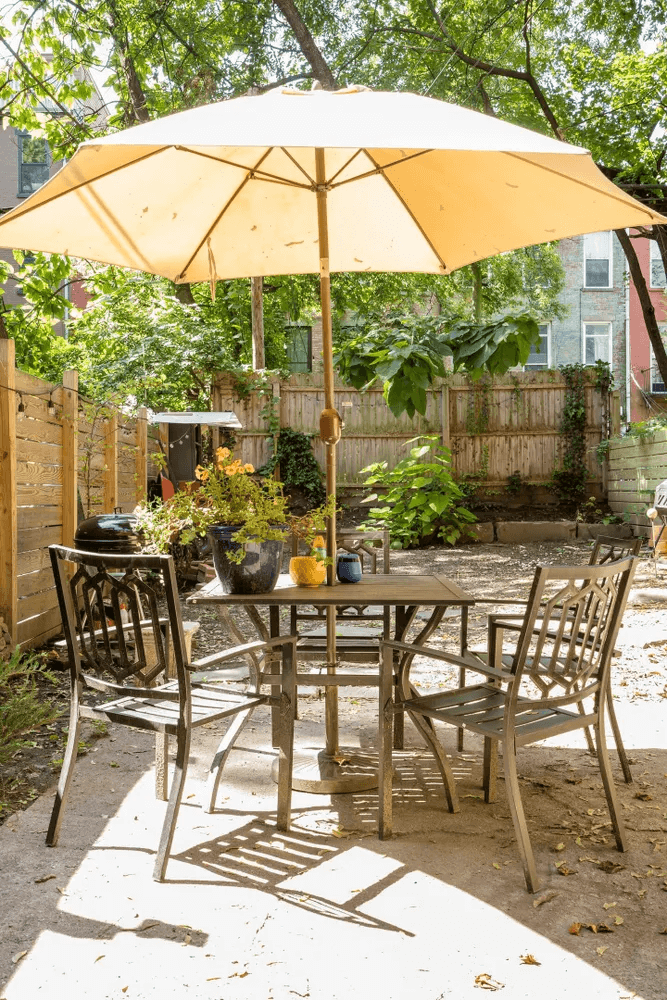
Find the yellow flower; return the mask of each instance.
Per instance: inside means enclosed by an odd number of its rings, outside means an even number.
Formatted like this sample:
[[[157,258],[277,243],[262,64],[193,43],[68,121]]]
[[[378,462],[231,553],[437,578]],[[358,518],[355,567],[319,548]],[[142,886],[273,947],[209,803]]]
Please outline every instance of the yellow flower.
[[[249,473],[253,473],[256,471],[255,470],[252,464],[248,463],[246,463],[243,467],[245,472]]]
[[[229,449],[225,447],[218,447],[216,450],[216,455],[218,460],[222,460],[228,458],[231,453]]]
[[[196,479],[202,482],[206,482],[210,475],[209,471],[200,465],[198,465],[195,470],[195,475]]]

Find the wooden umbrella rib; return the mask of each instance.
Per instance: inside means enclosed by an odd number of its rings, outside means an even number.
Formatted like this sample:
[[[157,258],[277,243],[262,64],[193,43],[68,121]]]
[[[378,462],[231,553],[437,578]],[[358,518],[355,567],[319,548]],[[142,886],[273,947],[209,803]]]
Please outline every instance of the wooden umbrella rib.
[[[378,173],[382,175],[400,203],[408,214],[430,248],[436,258],[440,263],[443,273],[447,270],[446,264],[421,225],[391,180],[385,173],[385,167],[381,167],[377,164]],[[365,150],[371,162],[376,163],[370,152]],[[396,164],[389,164],[386,166],[391,166]],[[394,161],[397,162],[405,162],[403,161]],[[426,153],[432,150],[427,150]]]
[[[364,151],[375,165],[374,169],[339,182],[335,184],[329,182],[332,189],[372,176],[379,174],[383,174],[385,170],[408,162],[413,159],[435,151],[434,149],[425,149],[406,157],[401,158],[390,162],[381,167],[377,162],[366,147],[362,150],[358,150],[357,153]],[[345,167],[342,167],[335,176],[338,176]]]
[[[354,153],[331,177],[328,182],[330,186],[334,183],[335,179],[346,169],[363,150],[362,148],[358,148]]]
[[[620,202],[628,207],[628,196],[619,191],[618,195],[613,192],[604,191],[592,184],[574,177],[541,163],[535,161],[526,156],[521,155],[517,153],[505,151],[505,155],[519,160],[532,166],[550,173],[561,178],[569,181],[579,186],[585,187],[598,194],[602,194],[609,198]],[[632,199],[636,208],[650,216],[651,221],[661,214],[646,207]]]
[[[258,167],[269,155],[273,147],[269,147],[262,155],[258,161],[256,167],[245,168],[247,171],[246,175],[220,211],[213,222],[209,227],[198,245],[177,277],[177,279],[183,279],[193,261],[202,248],[221,219],[246,185],[252,177]]]
[[[287,148],[281,146],[280,149],[291,161],[301,172],[307,179],[311,188],[315,184],[315,180],[308,173],[302,165],[292,155]]]
[[[53,202],[66,195],[76,191],[106,177],[110,176],[167,150],[170,146],[162,146],[133,160],[116,166],[110,169],[59,192],[32,205],[28,203],[13,210],[16,214],[12,215],[12,219],[24,216],[30,212],[43,207],[45,205]]]
[[[219,163],[230,166],[243,171],[251,171],[257,174],[259,179],[273,180],[275,182],[307,190],[311,189],[314,182],[309,178],[309,184],[301,184],[278,175],[240,164],[222,157],[215,156],[194,148],[182,145],[174,146],[175,149]]]

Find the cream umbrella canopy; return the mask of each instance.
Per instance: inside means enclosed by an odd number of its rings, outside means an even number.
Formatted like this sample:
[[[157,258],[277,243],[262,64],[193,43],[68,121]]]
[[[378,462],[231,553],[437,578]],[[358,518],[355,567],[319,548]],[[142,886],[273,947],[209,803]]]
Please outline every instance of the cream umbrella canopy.
[[[68,254],[155,273],[180,282],[315,272],[320,274],[325,401],[320,433],[326,445],[327,492],[335,493],[335,449],[341,422],[334,406],[330,288],[331,271],[405,271],[442,273],[511,249],[588,232],[664,222],[664,218],[620,191],[597,169],[587,151],[473,111],[409,93],[385,93],[354,87],[335,92],[279,90],[198,107],[83,143],[65,167],[29,199],[0,220],[0,245]],[[327,620],[329,664],[336,656],[334,615]],[[330,555],[335,551],[335,521],[331,519],[327,542]]]

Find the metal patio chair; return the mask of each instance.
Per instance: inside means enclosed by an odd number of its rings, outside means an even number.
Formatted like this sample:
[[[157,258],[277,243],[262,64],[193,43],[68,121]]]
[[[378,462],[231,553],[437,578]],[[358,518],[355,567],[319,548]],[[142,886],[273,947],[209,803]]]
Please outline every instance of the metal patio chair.
[[[516,748],[589,725],[593,727],[599,765],[618,849],[626,850],[626,842],[605,741],[604,712],[609,684],[611,658],[638,559],[631,557],[621,561],[585,567],[541,567],[536,570],[526,611],[511,652],[502,648],[506,624],[496,616],[489,616],[488,647],[484,653],[465,652],[463,656],[393,641],[382,642],[383,662],[380,699],[380,837],[391,835],[391,722],[394,711],[408,711],[435,756],[444,782],[450,811],[458,811],[458,802],[452,773],[445,752],[426,726],[427,720],[438,721],[477,733],[484,738],[483,788],[487,803],[495,798],[495,768],[497,744],[503,742],[505,785],[528,888],[533,893],[539,886],[521,799],[516,764]],[[415,654],[454,663],[487,677],[482,684],[463,685],[458,689],[414,696],[408,673]],[[392,704],[392,678],[395,653],[400,654],[397,707]],[[593,702],[591,710],[582,712],[581,705],[589,697]]]
[[[63,623],[70,669],[71,697],[68,742],[45,843],[56,847],[76,760],[81,719],[100,719],[161,734],[165,748],[168,735],[176,738],[175,768],[152,877],[161,882],[164,878],[186,778],[192,729],[233,716],[210,770],[206,808],[212,812],[222,765],[234,739],[255,707],[261,704],[277,705],[280,717],[277,828],[287,830],[290,817],[294,722],[295,637],[252,642],[192,661],[188,658],[172,556],[126,555],[102,555],[51,545],[50,553]],[[281,688],[276,698],[258,692],[242,693],[226,685],[191,680],[191,671],[208,670],[248,652],[272,662],[282,651],[282,674],[271,673],[271,682]],[[158,602],[166,606],[166,614],[160,614]]]
[[[624,559],[630,556],[638,556],[642,545],[642,538],[624,539],[600,535],[596,540],[590,555],[588,565],[602,565]],[[612,687],[610,682],[607,692],[607,710],[617,752],[626,784],[632,783],[633,779],[628,759],[622,739],[620,729],[614,707]],[[506,603],[513,605],[527,605],[527,601],[520,599],[511,600],[493,599],[479,599],[475,604],[488,604],[499,606]],[[467,615],[462,619],[461,636],[461,655],[467,648]],[[521,622],[521,616],[499,615],[497,620],[507,622],[507,628],[511,628],[511,623]],[[589,728],[585,728],[584,733],[589,751],[594,754],[595,748]],[[466,669],[463,665],[459,670],[459,686],[465,685]],[[458,733],[458,750],[463,750],[463,729]]]

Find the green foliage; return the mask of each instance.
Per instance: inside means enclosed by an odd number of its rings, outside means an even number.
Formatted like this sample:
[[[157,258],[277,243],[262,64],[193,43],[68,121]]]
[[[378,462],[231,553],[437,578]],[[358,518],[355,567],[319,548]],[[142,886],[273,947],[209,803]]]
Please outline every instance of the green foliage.
[[[44,657],[34,653],[23,653],[17,648],[7,662],[0,659],[0,764],[6,762],[22,745],[26,735],[37,730],[43,725],[52,723],[61,713],[55,704],[39,697],[38,682],[40,678],[54,679],[44,667]]]
[[[230,560],[240,563],[244,557],[243,544],[250,541],[279,540],[286,538],[286,530],[279,526],[287,524],[287,499],[283,496],[282,484],[271,478],[258,481],[253,477],[254,467],[236,460],[227,448],[217,448],[214,464],[204,468],[197,467],[198,483],[190,484],[191,489],[179,491],[167,501],[148,502],[137,507],[137,529],[157,552],[166,552],[175,541],[184,545],[205,534],[212,524],[239,526],[231,540],[240,543],[239,549],[229,553]]]
[[[608,394],[613,384],[613,377],[607,363],[598,361],[593,367],[579,364],[561,366],[561,374],[566,384],[565,399],[560,429],[564,439],[564,448],[561,468],[553,471],[549,487],[563,502],[579,504],[584,499],[588,477],[586,462],[586,386],[592,383],[595,388],[604,395]]]
[[[324,501],[326,494],[322,480],[322,472],[313,453],[311,440],[313,435],[308,435],[290,428],[282,428],[278,437],[277,450],[269,462],[259,472],[268,476],[279,465],[281,479],[288,490],[299,489],[304,493],[310,502],[317,505]]]
[[[474,378],[479,378],[484,371],[502,373],[512,366],[526,362],[532,345],[539,340],[537,322],[526,314],[516,317],[505,317],[483,325],[466,322],[451,323],[441,316],[422,316],[412,313],[394,312],[365,324],[361,333],[339,344],[334,360],[341,377],[355,388],[362,390],[379,378],[384,382],[384,394],[388,405],[396,417],[405,412],[411,417],[426,410],[426,391],[435,379],[446,374],[444,359],[452,356],[455,371],[465,370]]]
[[[623,517],[607,513],[599,504],[595,497],[589,497],[587,500],[579,504],[576,514],[576,521],[583,523],[601,523],[606,525],[623,523]]]
[[[471,390],[468,396],[466,419],[466,430],[469,435],[484,434],[489,428],[490,413],[492,396],[492,378],[485,376],[471,384]]]
[[[512,496],[516,496],[521,492],[523,481],[520,472],[517,470],[508,476],[506,490]]]
[[[421,436],[408,443],[424,441],[410,449],[409,456],[398,463],[394,469],[389,470],[387,462],[375,463],[360,471],[366,476],[364,485],[385,487],[386,491],[382,497],[383,506],[370,508],[367,526],[389,528],[393,548],[410,548],[436,538],[453,545],[465,531],[465,526],[475,521],[475,516],[460,504],[465,494],[451,476],[451,455],[448,449],[438,444],[436,436]],[[378,498],[374,492],[363,501],[370,502]]]
[[[336,497],[332,494],[327,498],[326,502],[308,511],[305,515],[299,516],[291,515],[288,520],[288,529],[298,539],[304,542],[308,548],[308,554],[315,557],[318,562],[323,562],[328,565],[334,561],[330,558],[326,558],[324,536],[327,526],[327,519],[333,517],[337,509],[336,504]]]
[[[644,421],[635,422],[629,425],[626,432],[626,436],[637,438],[642,442],[646,442],[652,440],[656,432],[667,429],[667,415],[655,415]]]

